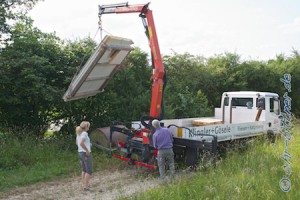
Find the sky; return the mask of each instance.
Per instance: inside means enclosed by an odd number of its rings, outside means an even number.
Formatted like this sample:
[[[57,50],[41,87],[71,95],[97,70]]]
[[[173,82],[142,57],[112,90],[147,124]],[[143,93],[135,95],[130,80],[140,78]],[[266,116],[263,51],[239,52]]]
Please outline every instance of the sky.
[[[175,0],[155,0],[149,1],[139,0],[131,0],[128,4],[144,4],[151,2],[149,7],[153,12],[158,39],[160,46],[161,53],[165,55],[173,55],[175,52],[181,54],[187,52],[194,55],[209,57],[221,54],[227,52],[239,54],[244,60],[266,60],[273,59],[279,54],[283,54],[288,57],[292,54],[293,49],[300,51],[300,1],[296,0]],[[98,26],[98,5],[101,5],[125,2],[121,0],[45,0],[38,3],[29,13],[34,21],[34,25],[44,32],[55,32],[60,38],[71,40],[82,39],[89,36],[93,38],[99,43],[101,40],[101,35],[99,31],[97,34]],[[133,41],[135,46],[139,47],[146,52],[150,52],[147,39],[144,33],[144,28],[138,13],[133,13],[129,14],[108,14],[102,16],[102,28],[106,31],[102,31],[102,39],[107,34],[127,38]]]

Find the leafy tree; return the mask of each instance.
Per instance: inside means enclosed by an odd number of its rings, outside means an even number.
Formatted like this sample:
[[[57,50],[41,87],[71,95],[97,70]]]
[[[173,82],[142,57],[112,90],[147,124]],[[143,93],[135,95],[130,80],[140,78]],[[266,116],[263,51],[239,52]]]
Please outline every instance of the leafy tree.
[[[28,19],[25,24],[16,24],[12,32],[12,42],[0,53],[0,75],[1,73],[0,93],[1,127],[17,128],[31,130],[36,133],[40,133],[47,128],[49,122],[55,112],[56,105],[58,98],[61,98],[61,85],[66,78],[63,70],[64,66],[68,66],[68,59],[62,51],[62,41],[53,34],[45,34],[36,28],[32,27],[32,21]]]
[[[138,48],[134,49],[126,59],[121,68],[110,81],[104,92],[96,96],[65,103],[62,98],[75,73],[79,71],[93,51],[96,45],[94,41],[89,38],[81,40],[64,42],[53,34],[44,33],[32,26],[32,20],[24,17],[21,22],[15,25],[11,30],[11,40],[0,53],[0,124],[2,130],[17,132],[29,131],[39,135],[52,123],[58,122],[63,119],[66,123],[63,130],[73,133],[75,125],[84,120],[90,120],[95,127],[108,126],[113,120],[124,121],[138,120],[141,116],[148,115],[151,98],[151,69],[148,62],[148,55]],[[240,61],[240,55],[227,53],[206,59],[202,57],[188,54],[175,54],[171,56],[164,56],[164,64],[168,78],[168,82],[165,93],[165,118],[177,118],[207,116],[212,116],[212,108],[220,105],[221,94],[226,91],[245,90],[267,91],[276,92],[283,95],[284,89],[283,84],[278,80],[286,73],[290,73],[292,77],[292,90],[290,94],[293,99],[293,111],[296,115],[300,114],[300,99],[298,86],[300,81],[299,68],[300,61],[298,52],[296,50],[293,56],[289,58],[279,55],[274,59],[267,62],[259,61]]]
[[[168,82],[165,96],[166,112],[166,118],[178,118],[197,117],[211,115],[212,113],[206,97],[201,91],[201,81],[206,73],[204,68],[205,60],[201,57],[194,56],[187,53],[183,54],[176,54],[173,56],[164,56],[164,64],[167,72],[168,78]]]
[[[276,87],[278,87],[274,90],[282,97],[287,90],[284,86],[282,82],[278,81],[281,80],[279,79],[284,77],[284,74],[290,74],[292,79],[291,81],[292,91],[288,94],[292,99],[292,113],[299,117],[300,115],[300,88],[298,87],[300,84],[300,57],[298,51],[294,50],[293,49],[293,54],[290,58],[289,56],[288,58],[281,54],[282,55],[277,55],[276,59],[275,60],[271,60],[268,62],[268,66],[270,70],[272,70],[277,73],[276,74]]]
[[[149,114],[150,103],[151,99],[151,83],[150,79],[152,71],[147,58],[149,56],[138,48],[135,48],[128,57],[123,64],[123,68],[116,75],[111,85],[108,85],[107,90],[115,92],[119,99],[115,102],[116,106],[115,109],[116,116],[120,120],[139,120],[141,116]]]
[[[39,0],[1,0],[0,5],[0,48],[3,48],[5,41],[9,39],[9,35],[11,32],[11,25],[13,21],[18,21],[23,18],[26,14]],[[8,21],[9,22],[11,23],[9,25]]]
[[[202,92],[206,95],[209,101],[214,107],[220,107],[221,96],[223,92],[230,91],[235,91],[239,90],[245,86],[245,82],[243,81],[240,82],[235,80],[239,77],[240,69],[240,65],[241,63],[239,55],[226,52],[225,54],[217,55],[213,57],[207,59],[205,64],[204,71],[203,75],[201,79],[201,84],[200,82]]]
[[[86,61],[93,51],[96,44],[89,38],[83,40],[63,42],[53,34],[49,34],[43,33],[32,25],[32,20],[26,19],[23,24],[16,24],[12,32],[11,42],[0,54],[0,74],[2,78],[0,81],[0,118],[1,128],[7,131],[18,132],[21,130],[29,130],[35,134],[42,134],[45,129],[49,127],[49,123],[57,123],[63,119],[68,122],[62,130],[74,131],[74,126],[84,119],[90,120],[96,127],[109,125],[112,120],[138,120],[141,116],[149,111],[151,82],[150,84],[151,69],[148,64],[147,54],[138,49],[133,51],[124,63],[124,66],[107,87],[104,93],[96,96],[66,103],[62,99],[63,94],[67,89],[74,75]]]

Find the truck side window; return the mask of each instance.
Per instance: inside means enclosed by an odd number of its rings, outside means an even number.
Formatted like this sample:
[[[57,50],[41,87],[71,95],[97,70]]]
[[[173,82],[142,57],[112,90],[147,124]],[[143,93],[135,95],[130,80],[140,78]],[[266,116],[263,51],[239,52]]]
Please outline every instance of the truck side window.
[[[236,106],[243,107],[252,108],[253,106],[253,98],[232,98],[232,106]]]

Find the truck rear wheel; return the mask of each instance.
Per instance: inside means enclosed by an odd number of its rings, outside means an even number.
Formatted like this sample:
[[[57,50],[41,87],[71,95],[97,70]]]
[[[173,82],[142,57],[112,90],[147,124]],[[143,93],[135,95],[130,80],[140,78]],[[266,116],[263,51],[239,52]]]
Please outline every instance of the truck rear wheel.
[[[200,164],[203,169],[209,168],[211,166],[215,166],[216,160],[216,154],[215,156],[212,152],[208,151],[203,151],[203,153],[201,153],[200,158],[201,161]]]
[[[198,162],[198,157],[199,155],[198,150],[199,149],[195,148],[186,147],[185,156],[185,162],[187,166],[197,166]]]

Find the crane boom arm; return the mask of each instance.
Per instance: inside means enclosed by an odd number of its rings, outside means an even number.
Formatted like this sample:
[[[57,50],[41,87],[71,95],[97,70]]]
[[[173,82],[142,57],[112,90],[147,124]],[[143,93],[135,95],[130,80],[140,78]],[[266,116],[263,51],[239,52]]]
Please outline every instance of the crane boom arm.
[[[150,3],[143,5],[128,5],[128,3],[123,3],[121,4],[117,4],[105,5],[99,6],[99,18],[103,14],[110,14],[139,13],[143,21],[143,24],[146,30],[146,34],[149,40],[149,46],[150,46],[153,65],[153,74],[151,78],[153,80],[152,87],[152,95],[149,116],[153,118],[161,119],[162,117],[163,96],[164,84],[166,84],[165,73],[160,52],[160,50],[157,36],[153,17],[152,12],[148,7]]]

